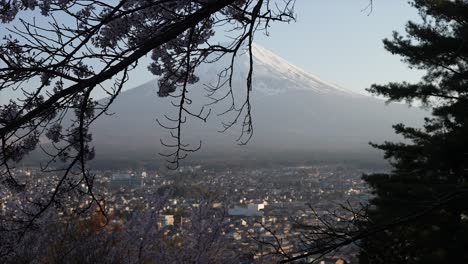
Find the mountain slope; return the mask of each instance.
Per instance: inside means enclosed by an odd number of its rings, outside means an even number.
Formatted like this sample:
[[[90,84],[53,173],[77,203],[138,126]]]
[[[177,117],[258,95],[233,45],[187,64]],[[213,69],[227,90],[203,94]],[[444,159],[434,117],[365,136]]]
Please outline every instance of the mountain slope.
[[[229,116],[218,117],[214,113],[207,124],[195,119],[190,119],[183,130],[183,138],[188,142],[197,144],[198,140],[203,140],[203,154],[218,153],[229,153],[229,155],[239,155],[247,153],[269,153],[283,151],[336,151],[336,152],[369,150],[368,141],[396,140],[391,125],[400,122],[417,125],[416,120],[421,120],[425,113],[417,109],[398,104],[385,105],[384,101],[352,92],[321,80],[259,46],[254,46],[254,67],[252,105],[254,128],[254,135],[248,146],[238,147],[235,142],[240,132],[238,126],[222,134],[218,133],[222,121],[229,121]],[[113,155],[123,159],[131,159],[136,156],[157,157],[157,153],[165,150],[160,143],[160,139],[168,138],[169,132],[156,124],[156,118],[163,120],[165,114],[173,115],[176,110],[170,103],[170,98],[158,98],[157,93],[157,81],[153,81],[122,93],[111,108],[115,115],[105,117],[96,124],[94,132],[94,141],[97,147],[98,157]],[[190,96],[201,98],[206,92],[203,88],[203,83],[213,83],[221,66],[215,63],[201,66],[197,73],[201,79],[199,83],[190,88]],[[242,96],[245,89],[245,80],[248,69],[248,56],[244,56],[237,59],[233,84],[239,92],[238,96]],[[214,107],[213,112],[220,113],[227,107],[229,103],[222,103]]]

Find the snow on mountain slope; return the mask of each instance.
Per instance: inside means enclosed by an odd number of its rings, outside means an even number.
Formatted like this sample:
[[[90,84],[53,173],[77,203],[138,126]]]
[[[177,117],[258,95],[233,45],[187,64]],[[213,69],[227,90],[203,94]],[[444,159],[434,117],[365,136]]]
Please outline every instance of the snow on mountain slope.
[[[270,92],[274,89],[278,92],[285,91],[285,89],[299,89],[312,90],[318,93],[328,93],[345,95],[350,96],[361,96],[358,94],[350,91],[328,82],[326,82],[315,76],[288,62],[284,59],[259,45],[253,44],[253,50],[254,64],[255,70],[254,77],[263,78],[267,77],[271,80],[267,83],[258,83],[256,89],[264,89]],[[276,82],[282,83],[286,82],[289,83],[287,87],[281,87],[278,85],[271,85]],[[245,67],[247,67],[247,60],[244,60]]]
[[[329,82],[324,81],[317,77],[290,63],[279,56],[257,44],[253,44],[253,63],[254,69],[253,78],[255,85],[254,92],[266,95],[273,95],[292,90],[306,90],[321,94],[333,94],[339,96],[343,96],[362,97],[362,95],[340,87]],[[217,73],[229,64],[231,59],[230,56],[225,56],[216,63],[201,65],[195,72],[201,79],[200,83],[216,83],[218,78]],[[245,81],[249,70],[249,58],[247,50],[244,50],[243,54],[237,57],[234,64],[234,78],[233,82],[238,89],[245,85]]]

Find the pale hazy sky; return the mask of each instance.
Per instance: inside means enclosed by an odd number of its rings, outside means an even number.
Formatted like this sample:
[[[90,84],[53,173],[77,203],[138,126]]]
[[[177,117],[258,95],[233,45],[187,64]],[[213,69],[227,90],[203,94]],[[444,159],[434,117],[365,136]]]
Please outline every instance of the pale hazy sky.
[[[273,23],[270,32],[270,36],[265,36],[260,32],[256,37],[256,42],[296,65],[324,80],[331,82],[360,93],[365,93],[364,89],[373,83],[384,83],[390,81],[417,81],[422,74],[406,67],[397,56],[393,56],[383,49],[382,39],[391,36],[393,30],[403,31],[406,21],[419,19],[417,11],[408,4],[406,0],[374,0],[374,6],[371,14],[363,10],[368,4],[370,0],[297,0],[296,5],[297,22],[289,24]],[[131,79],[126,88],[132,88],[155,78],[145,69],[146,65],[141,64],[140,69],[132,73]],[[5,103],[6,99],[12,95],[4,91],[0,95],[0,103]]]

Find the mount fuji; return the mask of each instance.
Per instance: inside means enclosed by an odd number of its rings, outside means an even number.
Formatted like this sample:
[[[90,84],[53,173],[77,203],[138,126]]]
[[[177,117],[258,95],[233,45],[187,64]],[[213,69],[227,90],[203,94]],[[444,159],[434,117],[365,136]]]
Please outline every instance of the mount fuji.
[[[323,80],[289,63],[280,57],[262,47],[255,45],[253,49],[254,72],[251,99],[254,130],[253,139],[245,146],[238,146],[235,141],[240,132],[240,127],[236,126],[224,133],[219,133],[222,121],[230,121],[229,116],[218,117],[216,113],[223,112],[229,105],[223,103],[213,106],[211,117],[206,123],[194,118],[187,117],[188,121],[184,126],[182,137],[185,142],[197,145],[200,139],[203,143],[201,152],[191,155],[197,157],[214,154],[218,157],[225,155],[232,158],[240,156],[265,155],[283,155],[280,153],[316,153],[323,152],[346,153],[372,152],[367,142],[381,142],[385,140],[398,140],[393,131],[392,125],[398,123],[418,126],[427,113],[419,109],[400,104],[385,104],[385,101],[353,92]],[[158,125],[155,119],[164,120],[164,115],[175,115],[177,110],[171,103],[172,98],[161,98],[157,96],[158,84],[156,80],[123,92],[112,105],[111,110],[115,114],[101,118],[95,125],[93,132],[93,140],[97,150],[97,158],[116,159],[126,161],[130,159],[145,160],[156,159],[158,153],[168,150],[160,144],[160,139],[169,139],[169,132]],[[189,95],[209,103],[203,84],[212,83],[216,80],[222,62],[200,65],[196,73],[201,81],[189,88]],[[245,82],[248,70],[248,54],[236,59],[233,83],[234,89],[241,92],[235,96],[243,97],[246,86]]]

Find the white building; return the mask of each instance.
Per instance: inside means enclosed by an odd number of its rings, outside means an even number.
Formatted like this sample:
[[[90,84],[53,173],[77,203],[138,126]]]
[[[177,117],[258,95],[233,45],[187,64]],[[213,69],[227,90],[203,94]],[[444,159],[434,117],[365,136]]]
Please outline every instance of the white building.
[[[161,228],[166,226],[170,226],[174,225],[174,216],[172,215],[159,215],[159,217],[157,219],[157,224],[159,228]]]
[[[261,203],[257,204],[248,204],[247,209],[254,211],[259,211],[264,209],[265,207],[265,203]]]
[[[228,210],[228,214],[232,216],[263,216],[264,212],[260,210],[263,210],[265,206],[265,203],[261,203],[259,204],[248,204],[247,207],[235,206],[235,207]]]

